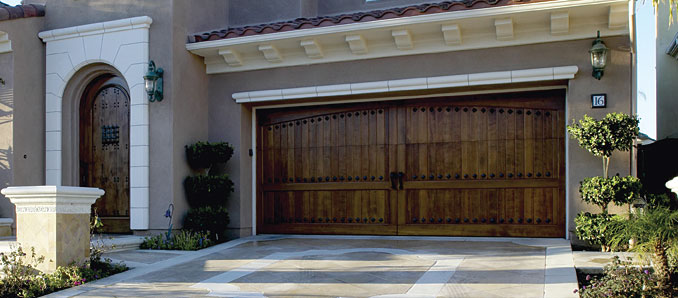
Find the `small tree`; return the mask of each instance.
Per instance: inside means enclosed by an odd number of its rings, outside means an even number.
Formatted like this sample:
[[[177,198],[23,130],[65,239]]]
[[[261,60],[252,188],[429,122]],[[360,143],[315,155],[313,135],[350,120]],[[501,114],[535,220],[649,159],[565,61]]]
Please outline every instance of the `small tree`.
[[[630,239],[635,239],[637,244],[632,250],[643,253],[649,253],[652,258],[652,264],[661,296],[662,297],[672,297],[671,290],[671,271],[669,267],[669,256],[676,256],[676,251],[678,247],[678,211],[673,211],[666,207],[659,207],[655,208],[650,208],[638,214],[632,214],[629,220],[618,222],[610,228],[612,232],[610,243],[611,247],[624,248]]]
[[[596,120],[586,115],[579,123],[575,123],[567,128],[571,136],[579,141],[581,147],[587,150],[595,156],[602,157],[603,167],[603,177],[607,178],[609,169],[610,157],[615,150],[624,151],[629,151],[633,144],[633,140],[639,135],[639,121],[635,116],[631,116],[621,113],[611,113],[601,120]]]
[[[587,212],[578,214],[575,219],[577,236],[581,239],[593,244],[601,245],[603,251],[609,250],[607,243],[609,239],[609,225],[620,220],[619,217],[608,215],[608,205],[612,202],[619,206],[632,203],[635,199],[639,198],[642,186],[638,178],[630,176],[624,177],[614,176],[610,178],[608,174],[611,157],[615,150],[626,151],[631,149],[634,139],[639,135],[639,121],[635,116],[631,116],[620,113],[611,113],[601,120],[596,120],[586,115],[579,122],[575,122],[567,128],[571,136],[579,141],[580,146],[594,155],[602,158],[603,176],[586,178],[580,182],[579,191],[584,202],[600,206],[602,214],[594,214]]]

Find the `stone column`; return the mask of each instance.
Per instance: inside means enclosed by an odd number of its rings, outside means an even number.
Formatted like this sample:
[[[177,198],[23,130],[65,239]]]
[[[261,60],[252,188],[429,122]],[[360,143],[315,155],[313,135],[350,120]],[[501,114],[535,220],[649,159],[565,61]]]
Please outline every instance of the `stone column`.
[[[26,186],[24,187],[8,187],[1,191],[16,207],[16,215],[17,241],[22,247],[25,252],[34,247],[37,255],[45,256],[45,261],[37,268],[46,272],[52,272],[59,266],[65,266],[72,262],[80,262],[89,257],[90,239],[89,224],[90,220],[91,206],[98,198],[104,194],[103,190],[96,188],[57,186]]]

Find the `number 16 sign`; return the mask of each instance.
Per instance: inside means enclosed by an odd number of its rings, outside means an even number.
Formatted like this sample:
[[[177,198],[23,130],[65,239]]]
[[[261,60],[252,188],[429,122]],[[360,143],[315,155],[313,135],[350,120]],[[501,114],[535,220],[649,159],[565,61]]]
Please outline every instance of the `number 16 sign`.
[[[607,97],[606,94],[592,94],[591,96],[592,104],[592,108],[606,108],[606,101]]]

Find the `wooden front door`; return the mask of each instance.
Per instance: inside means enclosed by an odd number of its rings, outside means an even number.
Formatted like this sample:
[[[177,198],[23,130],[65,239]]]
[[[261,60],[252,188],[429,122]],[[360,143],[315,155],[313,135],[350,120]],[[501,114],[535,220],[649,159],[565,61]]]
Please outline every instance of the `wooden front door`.
[[[80,173],[82,186],[102,188],[106,192],[93,206],[104,224],[103,231],[113,233],[130,232],[129,221],[129,123],[130,104],[129,96],[121,79],[117,77],[106,76],[95,80],[87,89],[81,103],[80,128]]]
[[[258,115],[260,122],[258,156],[260,190],[258,200],[259,233],[379,234],[477,236],[563,237],[565,233],[564,90],[424,99],[354,106],[265,111]]]

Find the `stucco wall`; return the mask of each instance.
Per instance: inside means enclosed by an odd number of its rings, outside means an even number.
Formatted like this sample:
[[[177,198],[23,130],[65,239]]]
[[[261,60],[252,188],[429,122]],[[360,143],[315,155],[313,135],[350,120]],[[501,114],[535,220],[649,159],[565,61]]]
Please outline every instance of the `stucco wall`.
[[[656,18],[657,18],[656,68],[657,80],[656,88],[657,102],[657,139],[660,140],[669,137],[678,138],[678,122],[674,119],[678,119],[678,86],[676,83],[678,80],[678,60],[666,54],[666,50],[678,32],[678,24],[674,13],[674,20],[670,25],[668,2],[661,2]]]
[[[155,61],[157,66],[164,68],[164,101],[151,103],[149,107],[150,125],[150,207],[149,230],[166,230],[167,223],[164,213],[170,203],[174,203],[177,211],[174,217],[174,227],[180,228],[186,204],[182,184],[184,178],[190,173],[185,161],[184,144],[207,139],[207,80],[202,61],[185,50],[186,37],[189,33],[210,29],[214,26],[227,26],[228,1],[208,0],[200,1],[199,6],[195,1],[179,0],[147,0],[141,1],[131,0],[107,1],[49,0],[46,5],[45,30],[55,29],[140,16],[150,16],[153,20],[150,29],[150,59]],[[45,1],[37,0],[30,3],[44,3]],[[63,164],[71,162],[64,159]]]
[[[229,171],[236,181],[236,192],[239,202],[231,202],[232,220],[241,225],[231,224],[232,228],[251,228],[251,159],[246,152],[251,146],[251,111],[247,106],[234,103],[231,94],[235,92],[371,81],[460,74],[558,66],[577,65],[580,70],[574,79],[569,81],[567,103],[568,119],[579,119],[585,114],[599,118],[610,112],[616,111],[630,113],[632,108],[631,67],[630,53],[621,49],[628,48],[628,37],[608,37],[603,40],[612,49],[609,64],[601,81],[595,80],[591,75],[591,66],[588,52],[592,39],[544,44],[400,57],[283,68],[216,75],[210,76],[209,136],[211,140],[232,140],[236,145],[236,157]],[[568,152],[567,165],[569,169],[568,194],[570,217],[570,231],[574,228],[572,217],[581,210],[595,210],[580,202],[578,191],[579,181],[588,176],[601,175],[600,160],[579,147],[577,141],[569,140],[566,145]],[[630,153],[620,153],[613,157],[610,173],[628,175],[630,171]],[[590,94],[607,92],[609,101],[606,109],[591,109]],[[240,166],[236,168],[236,162],[240,162]],[[507,85],[498,88],[511,87]]]
[[[0,87],[0,188],[9,185],[39,185],[44,184],[44,85],[44,48],[37,34],[43,27],[44,20],[40,17],[0,21],[0,31],[6,32],[12,44],[13,52],[0,54],[0,75],[5,81],[6,85]],[[0,217],[14,217],[14,207],[7,199],[0,195]]]

